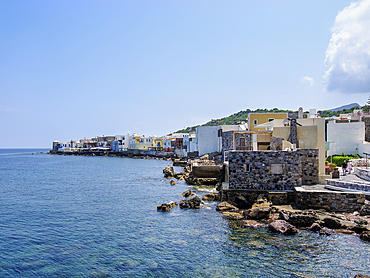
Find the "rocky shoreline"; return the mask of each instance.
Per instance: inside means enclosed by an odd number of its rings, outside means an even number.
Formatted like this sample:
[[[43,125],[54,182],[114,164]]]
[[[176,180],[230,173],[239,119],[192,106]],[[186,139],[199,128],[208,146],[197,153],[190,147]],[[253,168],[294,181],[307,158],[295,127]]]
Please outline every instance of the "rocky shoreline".
[[[212,201],[219,202],[216,208],[224,217],[233,220],[237,220],[237,225],[241,227],[262,228],[266,228],[273,232],[277,232],[286,235],[292,235],[297,233],[301,229],[305,229],[323,236],[329,236],[334,233],[347,234],[357,234],[362,240],[370,242],[370,203],[365,204],[360,211],[356,211],[351,213],[336,213],[328,211],[324,209],[314,209],[300,210],[295,208],[294,204],[286,205],[273,205],[268,196],[260,193],[255,203],[246,205],[246,201],[242,204],[230,201],[221,201],[220,193],[208,193],[203,196],[201,201],[198,196],[192,197],[194,194],[190,189],[181,195],[187,199],[180,201],[180,208],[185,208],[198,209],[204,204],[202,200],[207,202]],[[185,172],[175,173],[172,166],[167,166],[163,171],[164,176],[171,180],[171,184],[177,184],[173,179],[184,180],[188,185],[203,186],[213,186],[217,191],[222,181],[222,178],[198,178],[193,175],[191,167],[194,160],[183,164]],[[202,165],[217,165],[214,161],[205,158],[194,161]],[[160,212],[160,207],[168,204],[163,204],[157,208]],[[222,173],[222,166],[219,166]]]

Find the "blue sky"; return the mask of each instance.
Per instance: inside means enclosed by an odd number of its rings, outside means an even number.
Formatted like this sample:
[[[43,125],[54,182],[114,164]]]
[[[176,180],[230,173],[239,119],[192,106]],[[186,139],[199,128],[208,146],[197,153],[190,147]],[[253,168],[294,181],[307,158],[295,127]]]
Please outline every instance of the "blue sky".
[[[280,108],[297,110],[301,106],[306,110],[311,108],[328,109],[354,102],[365,104],[369,96],[370,86],[370,0],[354,2],[337,0],[318,1],[172,1],[34,1],[0,0],[0,147],[50,147],[53,140],[64,141],[86,137],[132,133],[160,136],[185,127],[204,123],[213,118],[219,118],[249,108]]]

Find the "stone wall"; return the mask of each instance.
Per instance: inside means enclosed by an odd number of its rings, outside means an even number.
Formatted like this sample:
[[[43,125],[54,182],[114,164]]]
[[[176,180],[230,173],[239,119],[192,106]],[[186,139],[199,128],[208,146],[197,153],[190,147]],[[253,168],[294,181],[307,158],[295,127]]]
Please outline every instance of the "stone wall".
[[[363,120],[365,124],[365,141],[370,142],[370,116],[365,116],[364,115]]]
[[[226,132],[222,132],[222,152],[229,151],[233,149],[233,137],[234,131],[228,131]]]
[[[283,142],[284,139],[282,138],[273,137],[270,143],[270,146],[271,150],[276,151],[280,151],[282,150]]]
[[[246,190],[250,189],[255,190],[282,191],[289,190],[293,190],[295,186],[311,183],[318,183],[318,150],[314,149],[300,149],[296,151],[229,151],[226,157],[229,163],[229,190]]]
[[[225,190],[221,192],[221,201],[231,201],[237,203],[239,203],[242,199],[247,205],[252,206],[256,202],[259,195],[261,194],[265,195],[268,200],[274,205],[286,205],[295,201],[295,191],[272,192],[265,191],[249,190],[242,190],[238,191],[234,190],[230,191],[231,190]]]
[[[235,142],[236,150],[246,150],[248,151],[253,149],[252,134],[253,133],[235,133]],[[243,145],[242,141],[243,143],[244,141],[244,147]]]
[[[361,207],[365,204],[365,195],[362,193],[335,192],[316,191],[306,191],[300,188],[296,188],[296,198],[295,203],[298,209],[325,209],[329,211],[340,212],[350,212],[359,211]]]
[[[319,183],[319,153],[318,149],[298,149],[297,152],[299,154],[300,158],[300,162],[302,166],[302,176],[303,184],[315,184]]]

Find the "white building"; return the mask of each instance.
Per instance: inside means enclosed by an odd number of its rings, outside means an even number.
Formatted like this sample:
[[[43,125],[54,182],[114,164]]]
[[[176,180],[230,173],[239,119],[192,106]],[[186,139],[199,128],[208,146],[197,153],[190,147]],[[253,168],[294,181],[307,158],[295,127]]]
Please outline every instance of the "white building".
[[[339,123],[333,122],[328,122],[327,129],[327,141],[329,144],[329,149],[327,152],[327,156],[345,154],[345,155],[356,154],[363,156],[364,148],[365,132],[365,126],[363,122]]]
[[[196,139],[199,156],[209,153],[218,152],[222,152],[222,132],[231,131],[239,131],[244,129],[238,125],[223,125],[219,126],[201,126],[197,127],[196,132]]]

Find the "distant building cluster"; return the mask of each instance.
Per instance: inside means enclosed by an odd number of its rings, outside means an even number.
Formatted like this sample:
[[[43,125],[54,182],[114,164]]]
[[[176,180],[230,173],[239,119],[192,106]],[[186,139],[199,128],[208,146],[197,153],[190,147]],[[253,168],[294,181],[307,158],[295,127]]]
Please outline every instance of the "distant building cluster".
[[[171,153],[180,157],[197,157],[209,153],[218,152],[223,153],[227,162],[227,152],[234,151],[278,151],[302,149],[318,149],[318,165],[319,173],[325,173],[325,160],[327,156],[338,154],[358,154],[363,157],[365,153],[370,154],[370,113],[357,110],[349,114],[342,114],[338,117],[322,118],[318,115],[316,109],[310,109],[308,113],[304,113],[302,108],[299,108],[298,113],[250,113],[246,121],[238,125],[198,126],[195,132],[185,133],[174,133],[170,135],[161,137],[132,134],[109,136],[98,136],[89,139],[71,140],[67,142],[54,141],[52,151],[56,153],[65,152],[125,152],[137,154],[150,154],[154,155]],[[278,168],[281,166],[273,166]]]

